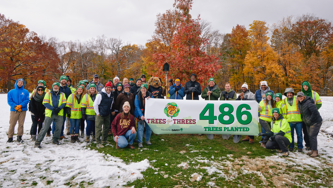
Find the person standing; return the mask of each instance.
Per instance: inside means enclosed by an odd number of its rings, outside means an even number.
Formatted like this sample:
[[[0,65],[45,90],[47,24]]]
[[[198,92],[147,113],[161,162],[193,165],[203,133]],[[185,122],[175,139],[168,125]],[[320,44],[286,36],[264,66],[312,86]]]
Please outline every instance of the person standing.
[[[103,84],[99,82],[99,76],[96,74],[94,74],[93,79],[93,81],[89,82],[95,84],[97,88],[97,92],[100,93],[101,93],[103,88],[104,88]]]
[[[265,96],[266,96],[259,104],[259,108],[258,110],[260,114],[259,120],[260,126],[261,124],[261,129],[263,129],[265,130],[264,134],[265,133],[271,130],[271,129],[270,125],[272,121],[272,109],[277,107],[276,106],[275,102],[273,99],[273,93],[269,92],[267,92]],[[266,135],[261,144],[261,147],[266,147],[266,144],[269,138],[268,135],[267,137]]]
[[[68,80],[67,81],[67,85],[70,89],[72,93],[73,94],[76,90],[76,89],[74,86],[73,88],[72,81],[69,76],[67,76]]]
[[[273,118],[271,124],[271,130],[266,132],[267,133],[260,133],[259,136],[265,136],[269,137],[269,140],[266,145],[266,149],[278,149],[278,153],[282,153],[282,156],[287,157],[289,154],[288,150],[288,146],[290,145],[292,138],[291,139],[290,127],[287,120],[283,118],[283,117],[280,112],[279,108],[273,108],[272,110]]]
[[[129,84],[129,82],[128,78],[124,77],[126,78],[123,78],[123,82],[122,83],[123,85],[128,84]]]
[[[66,97],[64,93],[60,92],[60,84],[59,82],[55,82],[52,86],[52,90],[46,94],[43,100],[43,103],[46,108],[45,109],[45,119],[44,124],[41,131],[38,135],[37,139],[35,143],[35,147],[41,148],[41,145],[40,145],[44,138],[46,133],[48,130],[50,126],[53,121],[55,122],[55,130],[53,135],[53,139],[52,143],[58,145],[62,144],[59,141],[60,136],[64,118],[64,110],[66,103]]]
[[[87,127],[86,128],[86,140],[85,140],[88,144],[90,141],[90,135],[92,135],[92,139],[94,142],[95,138],[95,113],[93,105],[96,98],[97,92],[96,85],[91,83],[90,83],[88,87],[89,87],[87,94],[84,95],[81,101],[81,107],[82,119],[85,120],[86,120]]]
[[[129,79],[129,84],[131,87],[135,85],[134,83],[134,79],[132,78]]]
[[[71,136],[71,143],[80,142],[79,137],[78,139],[79,134],[79,130],[82,117],[81,108],[81,99],[83,98],[84,94],[85,87],[81,86],[78,86],[78,87],[74,94],[72,94],[67,98],[66,109],[67,116],[70,120],[70,124],[71,126],[70,130]]]
[[[317,145],[318,147],[317,137],[321,127],[323,119],[322,118],[313,99],[311,97],[307,96],[302,92],[298,92],[297,94],[297,98],[299,101],[299,105],[301,114],[303,121],[306,126],[307,132],[308,134],[310,147],[311,151],[306,154],[310,155],[312,157],[316,157],[318,156],[318,152]]]
[[[257,102],[260,103],[260,101],[265,99],[266,98],[266,94],[267,92],[271,92],[274,96],[274,93],[271,89],[270,91],[270,87],[268,85],[267,81],[261,81],[260,84],[260,89],[258,89],[255,93],[255,97]]]
[[[113,86],[115,90],[117,89],[117,85],[120,81],[119,77],[117,76],[116,75],[113,79]]]
[[[44,92],[46,93],[50,91],[50,90],[46,88],[46,82],[43,80],[39,80],[38,83],[37,87],[38,86],[43,86],[44,88]],[[38,91],[35,89],[34,89],[31,94],[30,96],[30,100],[31,98],[34,94],[35,93]]]
[[[142,84],[141,79],[137,79],[135,85],[131,87],[130,91],[135,97],[139,91]]]
[[[131,149],[136,149],[133,145],[134,140],[136,136],[135,124],[134,117],[130,112],[130,105],[128,101],[126,101],[123,105],[122,110],[123,108],[122,112],[117,115],[111,125],[111,127],[113,134],[113,138],[116,143],[116,149],[128,147]]]
[[[170,99],[177,99],[182,100],[185,95],[184,92],[184,87],[181,86],[180,79],[178,78],[176,79],[175,80],[175,84],[170,86],[170,88],[168,92],[170,96]],[[171,78],[169,81],[170,84],[170,80],[171,80],[172,83],[172,79]]]
[[[280,112],[285,119],[286,117],[286,106],[283,100],[282,99],[282,94],[280,93],[276,93],[274,96],[275,101],[276,105],[276,108],[279,108]]]
[[[36,141],[36,137],[37,133],[39,134],[42,128],[45,117],[45,107],[43,104],[43,100],[45,96],[45,87],[43,86],[38,86],[36,89],[37,92],[33,93],[31,97],[31,99],[29,103],[29,109],[31,113],[32,124],[31,128],[30,133],[32,140],[32,141]],[[37,126],[38,128],[38,133],[37,130]]]
[[[193,72],[193,74],[191,74],[190,78],[191,80],[186,83],[184,88],[184,92],[186,95],[186,100],[199,100],[199,96],[201,93],[201,88],[200,84],[196,81],[196,76]]]
[[[235,91],[231,89],[230,83],[227,82],[225,85],[225,91],[223,91],[221,96],[220,100],[236,100],[237,96],[236,92]]]
[[[215,82],[214,78],[209,78],[208,82],[208,86],[203,90],[201,97],[206,100],[218,100],[221,94],[221,90],[217,86]],[[207,138],[211,140],[212,140],[214,135],[212,134],[207,134]]]
[[[317,92],[312,90],[311,85],[308,81],[304,81],[302,84],[302,86],[301,90],[304,94],[306,96],[311,97],[309,98],[313,99],[314,103],[319,111],[322,105],[322,101],[318,93]],[[310,143],[309,133],[307,131],[308,129],[304,122],[302,129],[303,127],[304,138],[306,150],[310,150]]]
[[[123,84],[120,82],[118,82],[116,86],[116,89],[114,93],[114,99],[116,100],[119,94],[121,94],[123,91]]]
[[[8,134],[8,141],[6,142],[13,142],[13,138],[15,126],[18,122],[17,142],[23,142],[22,137],[24,129],[23,129],[26,113],[27,109],[28,110],[27,106],[29,102],[29,94],[28,90],[24,89],[25,83],[25,81],[21,78],[16,80],[15,84],[15,88],[9,91],[7,95],[7,102],[10,107],[10,116]]]
[[[302,152],[303,150],[303,143],[302,128],[303,126],[302,119],[299,107],[299,103],[296,96],[295,96],[293,88],[287,88],[286,87],[284,95],[285,94],[287,98],[283,99],[286,106],[286,118],[288,121],[291,128],[292,142],[289,147],[289,151],[293,151],[294,149],[294,130],[296,129],[297,138],[297,142],[298,152]]]
[[[143,147],[142,142],[143,144],[143,135],[145,129],[145,135],[146,143],[147,145],[151,145],[150,139],[152,131],[151,130],[148,124],[146,123],[145,118],[145,99],[149,100],[148,99],[153,97],[151,93],[148,91],[148,87],[147,84],[142,84],[140,90],[136,96],[135,97],[135,103],[134,101],[135,107],[135,113],[134,111],[135,117],[139,120],[137,121],[138,123],[138,147],[141,148]]]
[[[104,147],[101,143],[101,133],[102,135],[102,143],[105,144],[107,143],[107,138],[111,123],[110,121],[111,111],[114,101],[114,97],[111,91],[112,89],[112,83],[108,82],[102,90],[102,92],[97,95],[93,105],[95,112],[96,116],[95,125],[95,136],[97,144],[97,147],[100,148]]]
[[[116,111],[117,110],[120,114],[123,110],[122,106],[123,106],[125,102],[129,102],[130,106],[130,113],[133,114],[134,114],[134,110],[135,108],[134,103],[134,99],[135,99],[133,94],[131,93],[130,92],[130,86],[129,84],[125,84],[124,87],[124,91],[118,95],[116,101],[115,99],[115,103],[114,107]]]
[[[142,74],[140,78],[142,83],[142,84],[146,83],[146,75],[144,74]]]

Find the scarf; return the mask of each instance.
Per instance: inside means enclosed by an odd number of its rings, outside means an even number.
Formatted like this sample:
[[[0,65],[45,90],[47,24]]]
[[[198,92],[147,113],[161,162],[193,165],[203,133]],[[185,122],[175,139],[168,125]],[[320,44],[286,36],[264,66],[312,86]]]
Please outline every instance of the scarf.
[[[36,102],[42,102],[44,98],[45,94],[45,93],[44,91],[42,95],[37,94],[39,93],[38,92],[37,90],[36,93],[34,95],[34,97],[33,97]]]

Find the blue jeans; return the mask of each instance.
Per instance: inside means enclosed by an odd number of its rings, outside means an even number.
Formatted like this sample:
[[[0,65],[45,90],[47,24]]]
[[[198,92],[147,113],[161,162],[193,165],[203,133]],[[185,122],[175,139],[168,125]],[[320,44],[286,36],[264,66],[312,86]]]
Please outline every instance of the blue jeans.
[[[79,132],[80,125],[81,119],[71,119],[70,117],[70,134],[78,134]]]
[[[289,148],[294,148],[294,131],[296,128],[297,140],[297,145],[298,149],[303,149],[303,144],[302,127],[302,122],[297,122],[299,123],[289,123],[291,130],[292,139],[292,143],[289,146]]]
[[[64,115],[63,118],[63,122],[62,126],[61,135],[59,136],[64,136],[63,132],[64,134],[64,125],[66,121],[66,115]],[[52,135],[54,135],[55,126],[55,122],[53,120],[52,129]]]
[[[125,135],[118,136],[120,137],[117,139],[117,143],[119,148],[124,148],[128,146],[128,145],[132,145],[134,140],[136,136],[136,133],[133,134],[131,131],[132,130],[128,130]],[[113,138],[115,142],[115,137],[113,137]],[[128,138],[128,142],[127,140]]]
[[[146,141],[150,141],[151,134],[152,132],[148,124],[146,123],[144,122],[146,121],[138,121],[138,132],[137,130],[138,138],[138,142],[141,143],[142,143],[144,128],[146,128],[146,133],[145,131],[146,138],[145,136]]]
[[[91,120],[86,120],[86,125],[87,123],[86,130],[86,135],[88,136],[92,135],[91,134],[92,131],[94,136],[95,134],[95,121]]]

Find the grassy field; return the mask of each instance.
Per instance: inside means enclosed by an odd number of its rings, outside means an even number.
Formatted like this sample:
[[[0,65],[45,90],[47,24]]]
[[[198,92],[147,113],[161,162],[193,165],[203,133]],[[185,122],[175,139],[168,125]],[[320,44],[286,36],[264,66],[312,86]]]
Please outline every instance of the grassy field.
[[[132,150],[128,149],[115,149],[115,142],[108,140],[112,143],[102,149],[97,149],[95,144],[91,144],[90,147],[106,154],[121,158],[128,163],[141,161],[147,158],[152,166],[142,173],[144,177],[133,182],[128,182],[128,186],[143,187],[247,187],[275,187],[296,186],[317,187],[321,186],[328,187],[333,186],[332,164],[328,163],[324,158],[319,158],[315,159],[322,162],[324,167],[297,164],[297,162],[281,157],[281,160],[269,160],[264,158],[267,156],[277,155],[276,150],[268,150],[260,147],[259,140],[257,136],[254,145],[247,142],[233,143],[231,136],[229,140],[223,140],[220,135],[214,135],[214,140],[208,140],[206,135],[153,135],[151,139],[152,145],[150,146],[144,145],[144,148]],[[135,143],[136,148],[138,143]]]

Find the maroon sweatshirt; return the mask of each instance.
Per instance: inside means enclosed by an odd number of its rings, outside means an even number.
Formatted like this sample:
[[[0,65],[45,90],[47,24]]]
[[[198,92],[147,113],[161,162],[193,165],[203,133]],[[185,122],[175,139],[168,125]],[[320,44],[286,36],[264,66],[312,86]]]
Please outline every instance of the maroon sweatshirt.
[[[112,132],[114,137],[117,136],[125,135],[127,131],[133,129],[131,128],[136,126],[135,125],[134,117],[135,116],[131,115],[130,120],[127,120],[127,116],[125,114],[124,119],[121,119],[121,113],[119,113],[115,118],[112,123],[111,126]]]

